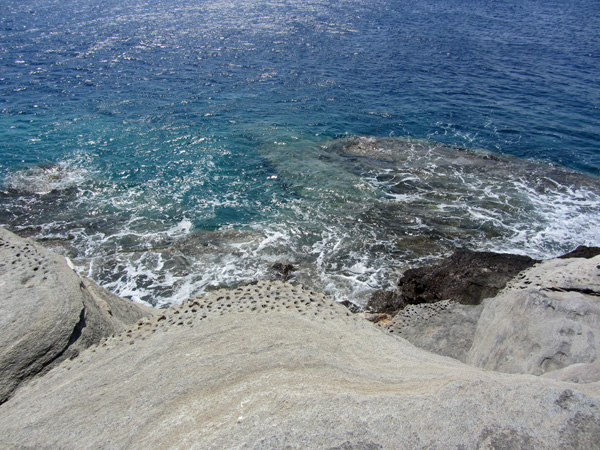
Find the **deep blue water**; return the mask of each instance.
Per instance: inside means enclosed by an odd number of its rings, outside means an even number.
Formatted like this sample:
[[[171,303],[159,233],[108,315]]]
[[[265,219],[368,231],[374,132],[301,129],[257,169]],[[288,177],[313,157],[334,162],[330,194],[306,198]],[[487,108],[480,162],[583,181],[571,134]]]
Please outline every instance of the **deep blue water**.
[[[392,1],[182,1],[2,0],[0,12],[0,224],[41,240],[71,257],[81,271],[119,294],[157,304],[168,304],[208,289],[268,276],[273,263],[290,262],[298,266],[297,280],[340,298],[362,302],[371,290],[392,285],[399,272],[409,266],[436,258],[462,246],[551,257],[582,244],[600,245],[600,4],[596,1]]]

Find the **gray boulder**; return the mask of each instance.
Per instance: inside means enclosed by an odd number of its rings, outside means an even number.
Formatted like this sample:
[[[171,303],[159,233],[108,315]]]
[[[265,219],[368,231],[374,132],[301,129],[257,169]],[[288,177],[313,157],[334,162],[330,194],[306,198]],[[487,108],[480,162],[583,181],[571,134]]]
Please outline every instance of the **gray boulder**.
[[[75,360],[67,361],[21,389],[0,408],[0,448],[121,449],[342,449],[457,448],[468,449],[491,448],[532,449],[565,448],[596,449],[600,432],[600,384],[578,385],[526,375],[513,375],[485,371],[422,350],[360,318],[321,295],[279,282],[242,287],[232,291],[222,290],[165,311],[161,316],[142,320],[132,329],[82,352]]]
[[[393,315],[406,306],[402,296],[398,293],[394,291],[382,290],[378,290],[372,293],[365,308],[367,312],[391,314]]]
[[[65,258],[51,252],[29,240],[23,239],[0,227],[0,333],[0,403],[4,402],[22,382],[48,370],[64,359],[76,357],[81,350],[99,342],[102,338],[122,331],[130,324],[149,314],[153,314],[153,310],[115,296],[88,280],[79,277],[72,269]]]
[[[491,370],[513,373],[526,373],[540,375],[553,372],[556,378],[582,382],[600,381],[600,371],[596,370],[600,351],[600,255],[590,259],[556,259],[543,262],[524,272],[505,289],[501,295],[484,301],[484,308],[479,319],[473,343],[466,360],[471,364]]]

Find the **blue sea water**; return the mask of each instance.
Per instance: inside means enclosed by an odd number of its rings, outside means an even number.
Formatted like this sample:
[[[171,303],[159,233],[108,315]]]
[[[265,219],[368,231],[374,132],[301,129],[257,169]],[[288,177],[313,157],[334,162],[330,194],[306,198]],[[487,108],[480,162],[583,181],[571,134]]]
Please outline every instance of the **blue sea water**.
[[[34,237],[70,257],[80,271],[118,294],[161,306],[213,289],[271,276],[274,263],[294,263],[296,280],[340,299],[363,303],[373,290],[392,286],[402,269],[441,257],[458,247],[515,252],[546,259],[583,244],[600,245],[600,5],[596,0],[552,1],[407,0],[338,1],[66,0],[1,0],[0,21],[0,223],[21,234]]]

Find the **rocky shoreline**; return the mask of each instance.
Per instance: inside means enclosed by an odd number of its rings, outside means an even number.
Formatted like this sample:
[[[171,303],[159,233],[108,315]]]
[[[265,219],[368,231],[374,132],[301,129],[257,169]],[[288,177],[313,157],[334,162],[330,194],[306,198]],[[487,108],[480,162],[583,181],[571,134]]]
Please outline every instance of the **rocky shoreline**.
[[[420,348],[457,359],[471,365],[501,372],[541,375],[577,382],[595,382],[600,380],[600,367],[597,363],[597,350],[600,346],[597,326],[600,317],[600,248],[580,247],[574,251],[555,260],[537,261],[524,256],[461,250],[435,265],[408,270],[399,281],[397,290],[376,293],[368,303],[366,316],[390,332],[401,336]]]
[[[231,290],[221,290],[164,311],[149,309],[112,295],[89,280],[79,277],[62,257],[0,228],[1,299],[0,322],[3,332],[0,342],[0,448],[109,448],[288,449],[507,448],[597,448],[600,437],[600,261],[591,248],[566,258],[539,262],[520,257],[462,252],[435,266],[406,272],[395,291],[378,293],[369,304],[370,313],[355,314],[321,294],[281,281],[261,282]],[[367,315],[376,325],[359,316]]]

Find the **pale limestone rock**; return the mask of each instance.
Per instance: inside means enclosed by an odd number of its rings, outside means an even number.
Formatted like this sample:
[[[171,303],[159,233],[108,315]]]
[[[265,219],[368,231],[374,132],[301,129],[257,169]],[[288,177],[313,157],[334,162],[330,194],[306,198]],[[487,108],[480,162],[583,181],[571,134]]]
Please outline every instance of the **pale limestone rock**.
[[[524,272],[505,289],[501,295],[484,301],[484,308],[478,323],[473,345],[466,360],[470,363],[486,369],[514,373],[528,373],[538,375],[554,372],[554,377],[582,382],[600,381],[600,372],[595,370],[600,350],[600,256],[589,259],[557,259],[543,262]],[[569,369],[574,363],[578,366]]]
[[[590,363],[580,363],[571,365],[559,370],[548,372],[543,375],[544,377],[558,380],[569,381],[577,383],[590,383],[600,381],[600,359],[597,359]]]
[[[117,297],[88,280],[80,278],[69,266],[65,258],[51,252],[29,240],[22,239],[0,227],[0,336],[0,403],[6,400],[21,383],[40,373],[44,372],[64,359],[76,356],[81,350],[99,342],[102,338],[124,330],[126,326],[153,312],[150,308],[145,308]]]
[[[170,309],[161,316],[140,321],[135,329],[82,352],[74,361],[67,361],[18,391],[9,401],[0,406],[0,445],[9,448],[114,449],[321,449],[338,450],[421,448],[509,448],[513,449],[596,448],[600,434],[600,399],[598,383],[579,385],[524,375],[513,375],[482,371],[452,359],[430,354],[358,317],[321,295],[276,281],[215,293]]]
[[[589,259],[579,258],[562,259],[558,258],[542,262],[524,271],[507,285],[506,290],[514,290],[530,288],[532,287],[540,290],[551,291],[579,292],[597,296],[600,295],[600,255]]]

